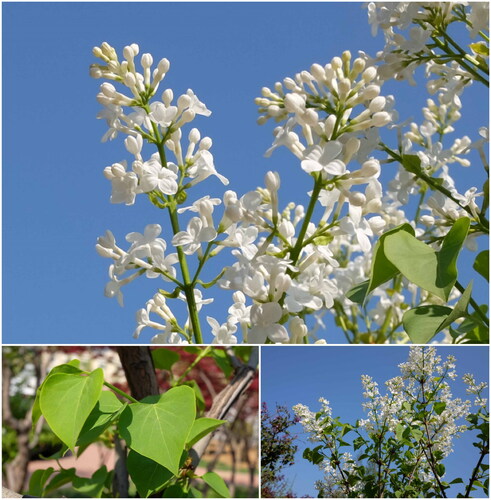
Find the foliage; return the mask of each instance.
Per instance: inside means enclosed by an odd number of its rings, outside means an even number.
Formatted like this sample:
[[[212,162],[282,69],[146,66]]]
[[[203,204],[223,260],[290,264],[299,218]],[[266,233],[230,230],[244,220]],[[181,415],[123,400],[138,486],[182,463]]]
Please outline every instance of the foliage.
[[[298,422],[298,418],[291,416],[286,406],[276,405],[276,410],[274,414],[269,413],[266,403],[263,403],[261,414],[261,496],[270,498],[281,497],[292,498],[296,496],[290,489],[281,472],[283,468],[294,464],[294,456],[297,450],[297,445],[293,444],[295,437],[290,433],[289,428],[293,425]]]
[[[174,100],[173,90],[167,89],[157,98],[158,88],[171,66],[164,57],[152,71],[153,59],[149,53],[140,55],[141,71],[137,71],[138,44],[124,46],[123,58],[106,42],[92,51],[100,62],[91,66],[91,76],[105,79],[97,100],[105,107],[97,117],[105,119],[109,128],[102,140],[111,140],[124,133],[125,147],[135,159],[106,166],[104,173],[112,185],[111,202],[133,205],[137,198],[146,198],[154,207],[167,212],[171,225],[148,224],[142,233],[128,233],[129,250],[121,248],[110,231],[98,239],[97,252],[112,261],[105,293],[123,303],[122,287],[143,275],[164,280],[164,285],[137,315],[136,338],[147,326],[157,331],[152,343],[203,343],[202,308],[214,300],[205,297],[215,285],[233,292],[233,303],[224,322],[206,315],[213,343],[243,343],[325,343],[317,337],[325,312],[330,310],[349,343],[428,342],[434,338],[461,343],[488,343],[486,308],[471,297],[471,282],[464,284],[458,258],[464,246],[474,252],[489,233],[488,200],[487,128],[478,129],[482,138],[472,141],[468,136],[451,138],[462,109],[461,95],[472,83],[488,86],[488,3],[469,3],[368,3],[368,15],[373,34],[382,29],[386,45],[374,58],[362,52],[354,59],[349,51],[274,84],[273,90],[265,86],[256,100],[260,124],[275,121],[274,141],[266,156],[279,147],[287,147],[313,184],[305,204],[296,201],[280,206],[280,173],[267,171],[263,186],[242,196],[229,189],[220,200],[209,195],[191,201],[194,186],[214,175],[226,186],[229,180],[217,172],[211,151],[212,141],[194,128],[185,134],[184,129],[198,117],[212,114],[191,89]],[[383,83],[393,79],[416,84],[414,73],[424,64],[429,95],[422,125],[399,120],[394,96],[383,94]],[[486,177],[483,184],[459,193],[453,174],[456,168],[472,168],[472,178]],[[489,278],[486,249],[473,258],[477,279]],[[233,265],[209,267],[218,254],[229,248],[235,260]],[[178,318],[179,301],[185,301],[187,316]],[[381,180],[389,175],[391,179],[385,186]]]
[[[475,491],[489,495],[489,467],[485,460],[489,452],[489,414],[486,400],[483,396],[486,387],[485,383],[476,384],[473,375],[467,374],[462,378],[467,386],[467,393],[474,395],[474,403],[453,398],[450,385],[456,377],[454,356],[450,356],[444,361],[437,355],[435,347],[411,347],[408,361],[400,365],[401,375],[386,382],[386,394],[381,393],[376,382],[367,375],[361,376],[366,400],[363,406],[368,413],[367,418],[353,423],[345,423],[338,417],[333,418],[329,402],[321,397],[322,409],[315,414],[302,404],[295,405],[294,410],[315,446],[304,451],[303,457],[323,471],[324,479],[315,483],[321,497],[330,497],[341,490],[343,497],[380,498],[414,498],[447,497],[446,491],[453,485],[462,484],[458,497],[468,497]],[[469,432],[473,437],[477,457],[469,478],[447,478],[445,468],[445,458],[452,453],[452,439]]]
[[[201,439],[223,425],[226,421],[202,416],[205,408],[199,386],[188,385],[187,376],[201,359],[207,356],[215,357],[212,346],[199,349],[194,360],[180,376],[172,375],[170,381],[172,386],[163,394],[147,397],[139,401],[107,381],[101,368],[86,372],[80,368],[80,362],[76,359],[53,368],[38,389],[33,411],[33,424],[43,415],[53,432],[64,443],[57,456],[62,457],[69,449],[79,457],[90,444],[102,439],[122,439],[128,448],[127,465],[128,473],[140,496],[189,497],[202,496],[195,483],[201,481],[212,489],[215,495],[221,497],[230,496],[226,483],[212,471],[198,477],[191,465],[191,449]],[[70,484],[79,495],[92,497],[111,496],[114,472],[103,466],[88,479],[79,477],[74,469],[49,469],[38,471],[30,478],[29,494],[37,496],[49,496],[63,486]],[[163,349],[153,350],[156,367],[170,371],[172,366],[181,357],[174,352]],[[221,363],[231,363],[227,356],[219,355]]]

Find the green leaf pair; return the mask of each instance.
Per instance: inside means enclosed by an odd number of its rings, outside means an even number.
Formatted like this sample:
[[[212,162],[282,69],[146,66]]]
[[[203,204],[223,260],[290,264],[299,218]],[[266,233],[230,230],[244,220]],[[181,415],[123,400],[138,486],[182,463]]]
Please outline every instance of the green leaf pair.
[[[350,300],[361,304],[365,303],[369,294],[379,286],[401,274],[413,283],[447,302],[451,291],[457,280],[457,259],[470,227],[470,218],[464,217],[456,221],[443,240],[441,249],[437,251],[417,239],[413,227],[406,223],[383,234],[375,246],[371,270],[370,279],[352,288],[347,295]],[[426,343],[437,333],[465,314],[470,297],[470,285],[452,313],[452,308],[431,305],[418,307],[405,313],[403,320],[404,328],[414,343]],[[479,259],[480,270],[484,260]]]
[[[102,369],[97,369],[88,374],[79,370],[77,360],[53,369],[38,390],[33,417],[36,421],[42,413],[53,431],[72,452],[79,445],[78,455],[118,418],[118,432],[131,450],[128,458],[128,470],[140,494],[146,497],[163,488],[168,481],[178,474],[187,450],[203,437],[221,425],[225,421],[208,418],[196,418],[196,394],[194,389],[186,385],[173,388],[162,395],[149,397],[137,403],[123,404],[112,392],[102,391],[104,380]],[[102,488],[102,471],[95,483],[79,484],[84,488]],[[216,487],[210,484],[219,494],[222,489],[220,484]],[[49,475],[38,479],[46,481]],[[209,481],[216,482],[214,475]]]

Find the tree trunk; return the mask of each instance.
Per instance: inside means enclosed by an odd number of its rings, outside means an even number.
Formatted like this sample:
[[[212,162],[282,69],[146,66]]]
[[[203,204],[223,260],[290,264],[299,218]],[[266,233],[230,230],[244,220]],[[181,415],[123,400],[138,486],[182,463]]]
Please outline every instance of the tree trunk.
[[[149,347],[139,346],[120,346],[117,349],[128,383],[132,395],[135,399],[140,400],[149,395],[157,395],[160,393],[151,354]]]

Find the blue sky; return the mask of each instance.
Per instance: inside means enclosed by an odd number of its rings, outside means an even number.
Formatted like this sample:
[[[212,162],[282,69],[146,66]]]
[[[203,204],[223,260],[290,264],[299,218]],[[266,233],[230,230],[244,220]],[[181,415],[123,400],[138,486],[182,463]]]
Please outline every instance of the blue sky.
[[[191,87],[213,112],[212,117],[194,121],[203,134],[212,137],[216,168],[231,180],[229,187],[242,194],[262,184],[266,170],[278,170],[283,178],[279,203],[286,204],[291,199],[304,203],[311,183],[289,151],[278,151],[269,159],[262,157],[272,141],[271,126],[256,126],[257,111],[253,101],[262,88],[308,67],[314,62],[325,63],[348,48],[355,54],[360,49],[372,54],[383,47],[381,39],[371,37],[366,11],[357,3],[3,3],[3,341],[7,343],[131,343],[136,313],[162,284],[145,278],[125,288],[125,308],[103,295],[109,262],[95,253],[96,238],[110,228],[121,243],[128,232],[142,232],[146,224],[157,223],[168,229],[167,217],[140,198],[133,207],[109,204],[110,184],[101,173],[106,166],[129,157],[120,138],[104,145],[99,142],[107,126],[94,118],[100,108],[95,98],[100,82],[88,78],[88,66],[94,62],[92,47],[106,40],[119,50],[133,41],[157,60],[167,56],[172,67],[164,83],[179,95]],[[488,121],[488,94],[475,86],[476,95],[464,95],[464,114],[460,129],[477,140],[477,129]],[[384,94],[395,93],[401,117],[414,116],[419,122],[426,96],[421,86],[413,88],[393,82],[385,87]],[[230,303],[229,294],[217,293],[215,303],[205,312],[223,322]],[[195,198],[208,194],[222,198],[223,187],[215,177],[194,191]],[[458,168],[456,174],[462,186],[479,185],[481,172]],[[146,343],[153,333],[148,330],[142,334],[141,341]],[[486,298],[485,284],[477,283],[479,293]]]
[[[305,404],[314,412],[320,410],[319,397],[324,396],[330,403],[334,417],[339,416],[343,422],[353,423],[358,419],[366,416],[361,406],[363,401],[361,379],[362,374],[370,375],[378,383],[383,394],[383,382],[400,374],[398,364],[407,360],[408,346],[365,346],[287,347],[280,349],[266,346],[261,349],[261,400],[267,403],[270,413],[274,412],[276,403],[287,406],[290,410],[297,403]],[[487,347],[471,346],[437,347],[438,353],[444,359],[450,354],[455,355],[458,379],[452,386],[453,395],[464,400],[471,399],[465,392],[465,387],[460,378],[466,373],[473,373],[478,383],[489,380],[489,356]],[[301,457],[305,447],[315,447],[307,439],[300,424],[296,424],[292,429],[292,433],[297,436],[298,449],[295,460],[295,465],[283,470],[286,480],[291,483],[292,491],[300,497],[303,495],[318,496],[312,484],[323,476],[317,468]],[[472,445],[472,439],[464,437],[454,440],[454,453],[446,459],[447,480],[461,477],[468,480],[477,460],[475,449]],[[447,493],[449,497],[455,496],[459,490],[454,488]]]

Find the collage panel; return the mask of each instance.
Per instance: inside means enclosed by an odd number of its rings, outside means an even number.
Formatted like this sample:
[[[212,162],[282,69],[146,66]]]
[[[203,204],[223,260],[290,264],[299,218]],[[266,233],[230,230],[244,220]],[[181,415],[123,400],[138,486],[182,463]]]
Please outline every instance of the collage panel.
[[[3,346],[3,394],[2,406],[3,422],[2,449],[3,497],[45,497],[128,498],[165,497],[258,498],[259,434],[259,400],[258,347],[198,347],[82,346]]]
[[[2,2],[3,91],[2,212],[2,480],[4,497],[167,498],[378,498],[489,497],[489,6],[489,2],[25,2]]]
[[[263,498],[354,498],[453,498],[462,497],[487,498],[489,483],[489,349],[484,346],[328,346],[318,347],[262,348],[261,493]]]

